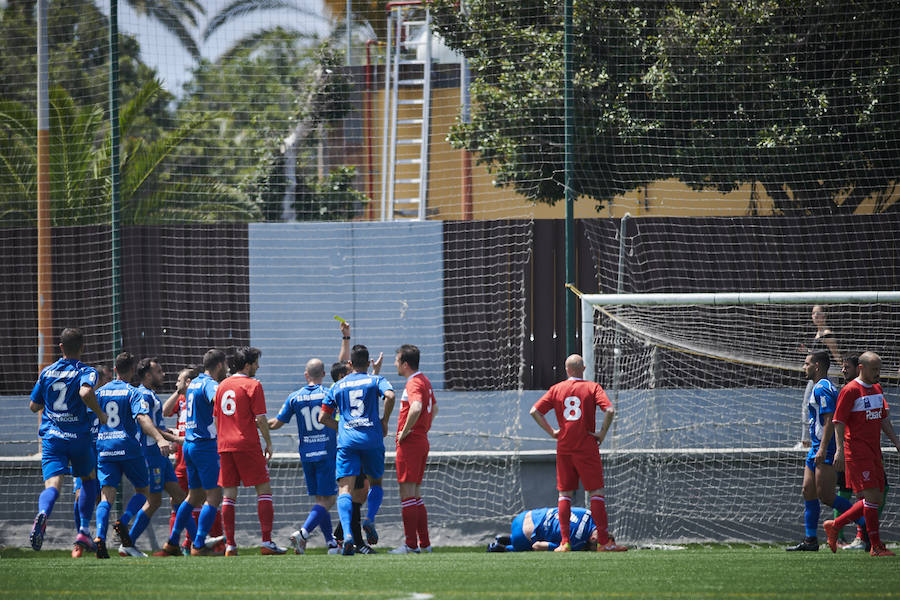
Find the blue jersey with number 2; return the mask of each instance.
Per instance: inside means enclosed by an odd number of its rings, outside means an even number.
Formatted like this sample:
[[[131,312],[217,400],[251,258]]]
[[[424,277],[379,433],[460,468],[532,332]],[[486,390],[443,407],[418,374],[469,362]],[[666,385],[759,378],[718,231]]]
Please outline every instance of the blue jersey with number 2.
[[[77,360],[62,358],[42,370],[30,396],[31,401],[44,407],[42,412],[39,432],[40,438],[49,438],[74,439],[89,432],[92,420],[88,414],[88,410],[80,397],[80,388],[84,386],[95,387],[98,376],[96,370]]]

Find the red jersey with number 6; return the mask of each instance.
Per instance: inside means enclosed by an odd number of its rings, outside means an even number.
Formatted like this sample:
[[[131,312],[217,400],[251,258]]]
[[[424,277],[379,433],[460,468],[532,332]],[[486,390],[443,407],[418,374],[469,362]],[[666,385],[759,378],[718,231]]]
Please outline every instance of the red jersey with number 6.
[[[888,407],[880,384],[867,385],[857,378],[844,386],[840,391],[833,419],[834,422],[839,422],[845,424],[844,447],[844,456],[846,461],[856,463],[870,462],[874,464],[880,464],[882,458],[880,445],[882,419],[887,416]]]
[[[542,415],[554,409],[559,427],[559,434],[557,440],[557,454],[575,454],[598,451],[598,441],[590,434],[596,431],[596,412],[598,407],[604,412],[612,406],[605,392],[599,384],[577,378],[570,378],[551,387],[548,391],[534,406]]]
[[[431,384],[427,377],[420,372],[416,372],[408,378],[401,400],[398,421],[398,434],[403,428],[407,419],[411,402],[418,402],[422,403],[422,410],[407,439],[414,440],[427,440],[427,435],[431,425],[434,407],[436,402]]]
[[[262,452],[256,422],[256,415],[266,415],[265,399],[261,383],[257,380],[242,374],[238,374],[227,378],[219,384],[215,398],[214,414],[218,438],[218,452],[251,451]]]

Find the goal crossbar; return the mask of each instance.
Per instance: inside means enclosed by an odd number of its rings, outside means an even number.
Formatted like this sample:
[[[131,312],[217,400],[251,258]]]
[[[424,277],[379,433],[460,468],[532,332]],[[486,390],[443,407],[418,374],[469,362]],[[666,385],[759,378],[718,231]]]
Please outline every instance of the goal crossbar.
[[[593,314],[595,306],[620,305],[667,306],[690,305],[736,305],[823,304],[872,303],[895,304],[900,303],[900,291],[825,291],[781,292],[722,292],[700,293],[656,293],[634,294],[583,294],[573,287],[569,286],[572,292],[579,296],[581,301],[581,323],[583,356],[586,368],[584,377],[592,381],[594,377],[594,354],[593,350],[594,328]]]

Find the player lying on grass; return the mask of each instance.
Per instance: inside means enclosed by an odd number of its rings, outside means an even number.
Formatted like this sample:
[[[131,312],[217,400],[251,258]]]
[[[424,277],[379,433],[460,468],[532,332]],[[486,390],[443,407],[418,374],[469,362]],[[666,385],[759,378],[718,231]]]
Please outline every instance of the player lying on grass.
[[[534,550],[539,551],[555,550],[560,544],[562,537],[559,521],[559,512],[557,507],[529,509],[518,514],[512,521],[510,535],[499,535],[487,548],[487,552],[514,552]],[[570,532],[569,541],[573,551],[585,550],[596,551],[598,533],[590,512],[583,508],[573,506],[570,510]]]

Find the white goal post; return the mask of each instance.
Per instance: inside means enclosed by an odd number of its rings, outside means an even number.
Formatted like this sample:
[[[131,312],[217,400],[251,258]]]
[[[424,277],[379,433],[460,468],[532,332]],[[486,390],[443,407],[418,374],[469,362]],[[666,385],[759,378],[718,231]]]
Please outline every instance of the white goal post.
[[[594,312],[597,306],[621,305],[654,306],[709,305],[731,306],[736,305],[841,304],[873,303],[900,304],[900,291],[822,291],[790,292],[731,292],[709,293],[658,293],[636,294],[583,294],[570,285],[570,290],[580,297],[583,356],[586,366],[585,379],[591,380],[595,379],[593,342],[594,338]]]

